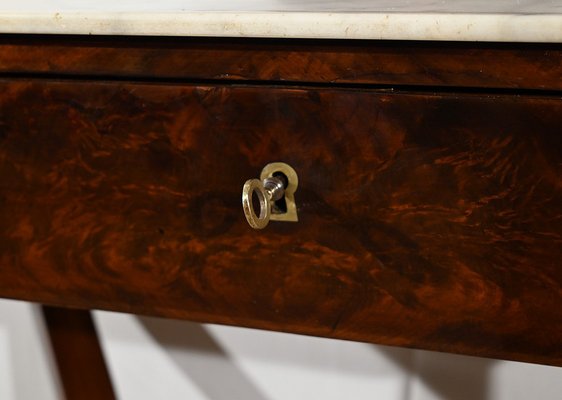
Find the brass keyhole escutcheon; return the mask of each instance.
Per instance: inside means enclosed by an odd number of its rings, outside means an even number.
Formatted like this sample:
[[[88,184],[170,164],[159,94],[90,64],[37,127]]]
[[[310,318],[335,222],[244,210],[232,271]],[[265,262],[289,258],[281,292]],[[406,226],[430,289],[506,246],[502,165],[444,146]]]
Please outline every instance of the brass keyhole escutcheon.
[[[251,179],[245,182],[242,193],[242,203],[245,216],[250,226],[255,229],[262,229],[266,227],[270,220],[279,221],[295,222],[298,221],[297,210],[294,195],[298,187],[298,177],[294,169],[287,164],[281,162],[269,163],[264,167],[260,175],[260,179]],[[253,201],[254,192],[257,197],[257,205],[260,209],[256,211]]]

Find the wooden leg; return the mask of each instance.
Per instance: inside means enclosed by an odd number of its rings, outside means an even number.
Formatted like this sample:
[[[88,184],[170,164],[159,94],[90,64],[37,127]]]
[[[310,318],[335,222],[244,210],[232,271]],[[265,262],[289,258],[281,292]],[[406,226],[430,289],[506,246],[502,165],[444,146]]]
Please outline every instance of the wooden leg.
[[[84,400],[114,400],[115,397],[91,315],[89,311],[43,306],[42,310],[46,323],[58,368],[59,374],[67,400],[73,400],[77,399]]]

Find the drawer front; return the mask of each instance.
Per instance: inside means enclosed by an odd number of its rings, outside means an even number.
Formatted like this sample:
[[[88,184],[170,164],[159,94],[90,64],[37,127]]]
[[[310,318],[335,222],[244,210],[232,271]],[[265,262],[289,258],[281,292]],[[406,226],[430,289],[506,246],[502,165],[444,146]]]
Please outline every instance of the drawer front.
[[[1,81],[0,90],[0,295],[58,305],[107,309],[477,355],[562,365],[562,102],[561,98],[440,94],[393,93],[373,90],[136,84],[87,82]],[[276,160],[290,164],[299,174],[299,188],[295,195],[299,216],[298,223],[273,222],[263,231],[252,230],[245,221],[240,199],[244,180],[258,177],[263,166]]]

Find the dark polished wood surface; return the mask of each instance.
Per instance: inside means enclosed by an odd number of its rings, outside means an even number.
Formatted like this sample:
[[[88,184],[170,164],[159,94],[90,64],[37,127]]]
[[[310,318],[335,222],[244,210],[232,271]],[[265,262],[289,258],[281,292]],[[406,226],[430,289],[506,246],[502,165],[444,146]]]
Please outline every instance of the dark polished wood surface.
[[[562,98],[556,97],[413,93],[355,89],[281,88],[262,86],[207,86],[28,80],[1,80],[0,84],[0,296],[82,308],[99,308],[499,358],[562,365],[562,137],[561,132]],[[263,165],[280,160],[296,168],[300,182],[296,197],[300,221],[295,223],[272,222],[264,232],[251,230],[244,219],[240,199],[244,180],[257,177]]]
[[[41,74],[101,77],[143,78],[240,81],[300,82],[350,84],[474,87],[549,90],[562,90],[562,44],[525,44],[379,41],[329,40],[275,40],[269,39],[185,38],[34,36],[0,35],[0,74]]]
[[[42,311],[45,320],[63,388],[66,400],[114,400],[115,397],[94,324],[90,312],[86,310],[75,310],[62,308],[43,306]]]

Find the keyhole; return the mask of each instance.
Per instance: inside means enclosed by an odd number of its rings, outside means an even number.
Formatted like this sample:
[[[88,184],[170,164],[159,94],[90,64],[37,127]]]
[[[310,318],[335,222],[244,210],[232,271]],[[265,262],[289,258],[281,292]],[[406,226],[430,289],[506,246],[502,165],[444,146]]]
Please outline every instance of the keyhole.
[[[276,200],[272,203],[270,208],[271,212],[271,220],[278,221],[289,221],[294,222],[298,221],[297,209],[295,202],[295,193],[297,190],[299,183],[299,179],[294,169],[290,166],[282,162],[276,162],[265,165],[260,175],[261,180],[271,177],[284,186],[284,194],[283,198]]]
[[[284,195],[281,199],[277,200],[273,203],[272,209],[272,213],[277,214],[283,214],[287,212],[287,205],[286,200]],[[272,176],[277,178],[281,180],[285,189],[288,187],[289,182],[288,178],[284,173],[280,171],[277,171],[272,174]]]

